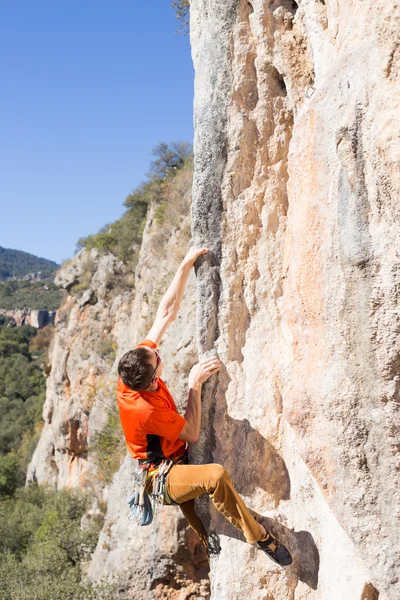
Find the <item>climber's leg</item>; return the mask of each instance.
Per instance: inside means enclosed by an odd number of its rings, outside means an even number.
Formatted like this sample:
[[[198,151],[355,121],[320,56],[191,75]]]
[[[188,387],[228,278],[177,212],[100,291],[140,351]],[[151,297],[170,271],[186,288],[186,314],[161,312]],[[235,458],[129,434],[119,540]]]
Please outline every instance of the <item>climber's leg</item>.
[[[222,514],[238,529],[242,531],[248,543],[253,544],[265,536],[265,531],[262,525],[255,520],[236,491],[228,474],[220,464],[208,464],[204,465],[175,465],[168,474],[167,481],[167,491],[172,500],[178,504],[187,502],[207,492],[218,511]]]
[[[197,514],[195,510],[195,504],[193,499],[182,503],[179,505],[182,512],[191,528],[196,532],[201,542],[205,549],[208,551],[207,542],[207,534],[203,524],[201,520]]]

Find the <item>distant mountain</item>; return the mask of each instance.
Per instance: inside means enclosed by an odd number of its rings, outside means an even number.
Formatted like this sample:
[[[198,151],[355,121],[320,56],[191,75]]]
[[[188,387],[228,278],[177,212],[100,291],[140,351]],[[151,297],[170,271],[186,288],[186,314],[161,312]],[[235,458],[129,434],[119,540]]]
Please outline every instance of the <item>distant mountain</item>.
[[[5,281],[11,279],[34,279],[39,277],[35,277],[40,271],[40,279],[44,279],[52,276],[59,265],[53,261],[35,256],[31,254],[22,251],[4,248],[0,246],[0,281]]]

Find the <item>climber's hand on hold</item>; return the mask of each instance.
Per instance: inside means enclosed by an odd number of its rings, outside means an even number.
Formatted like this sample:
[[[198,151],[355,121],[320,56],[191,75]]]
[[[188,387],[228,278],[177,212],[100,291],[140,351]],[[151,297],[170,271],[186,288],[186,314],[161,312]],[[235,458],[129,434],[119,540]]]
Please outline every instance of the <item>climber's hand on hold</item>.
[[[189,374],[189,388],[198,388],[213,375],[217,373],[221,369],[222,365],[221,361],[215,356],[204,359],[197,364],[193,366]]]
[[[212,356],[201,361],[192,367],[189,376],[189,394],[187,408],[185,414],[185,423],[181,432],[178,438],[188,442],[196,442],[199,436],[201,420],[201,391],[202,385],[211,375],[215,374],[221,369],[222,363],[216,356]]]
[[[208,249],[204,247],[200,248],[201,247],[193,247],[191,248],[190,248],[185,257],[183,261],[183,263],[191,268],[192,267],[199,256],[207,253]]]

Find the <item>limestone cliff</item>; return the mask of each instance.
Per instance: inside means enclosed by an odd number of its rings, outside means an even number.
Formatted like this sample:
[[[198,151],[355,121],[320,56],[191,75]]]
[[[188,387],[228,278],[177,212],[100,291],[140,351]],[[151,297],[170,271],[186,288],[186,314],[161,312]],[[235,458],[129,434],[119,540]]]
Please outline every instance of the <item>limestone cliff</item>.
[[[218,351],[226,370],[205,389],[202,437],[191,453],[194,461],[212,460],[224,464],[250,507],[287,543],[294,555],[294,564],[284,571],[248,545],[216,512],[200,507],[211,528],[220,535],[221,551],[211,560],[211,590],[213,599],[317,599],[321,600],[394,599],[400,598],[399,481],[399,400],[400,363],[399,326],[400,255],[399,204],[399,59],[400,6],[398,2],[337,0],[229,0],[221,1],[191,0],[191,42],[195,70],[195,169],[193,189],[193,229],[195,240],[214,250],[198,269],[198,337],[200,353]]]
[[[394,600],[400,597],[399,514],[400,377],[399,312],[399,92],[400,4],[368,0],[191,0],[191,41],[195,70],[195,152],[192,231],[195,242],[212,249],[197,268],[197,346],[200,353],[218,352],[226,368],[204,387],[202,436],[191,452],[193,461],[214,461],[224,464],[255,516],[282,539],[292,551],[295,563],[283,571],[244,539],[204,501],[198,504],[207,526],[220,537],[211,561],[211,596],[216,600]],[[188,197],[183,201],[150,208],[131,290],[116,290],[129,275],[114,256],[85,251],[62,270],[58,280],[72,295],[57,315],[43,433],[31,465],[39,481],[57,485],[87,485],[108,502],[105,524],[88,573],[93,580],[115,576],[119,581],[119,599],[207,598],[203,556],[176,509],[166,509],[151,528],[138,529],[128,523],[124,505],[134,464],[125,458],[110,487],[103,488],[102,475],[90,451],[92,437],[105,426],[116,380],[116,360],[145,334],[159,300],[189,241]],[[165,375],[182,409],[185,396],[185,375],[197,356],[194,341],[194,279],[190,281],[181,314],[160,348],[167,360]]]

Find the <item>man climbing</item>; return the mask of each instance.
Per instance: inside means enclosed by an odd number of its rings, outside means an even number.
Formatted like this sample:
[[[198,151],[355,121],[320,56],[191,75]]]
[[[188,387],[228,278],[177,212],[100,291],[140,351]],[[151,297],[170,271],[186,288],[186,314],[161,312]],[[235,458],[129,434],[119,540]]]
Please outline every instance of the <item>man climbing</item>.
[[[158,347],[162,337],[169,326],[175,319],[179,310],[190,271],[199,256],[208,252],[207,248],[191,248],[179,267],[158,308],[154,323],[145,339],[134,349],[123,355],[118,366],[119,378],[117,390],[117,398],[122,426],[130,454],[148,473],[154,471],[163,460],[170,458],[174,463],[167,476],[165,489],[167,500],[179,505],[189,524],[198,535],[207,551],[207,535],[202,522],[195,511],[194,498],[207,493],[217,509],[238,529],[242,532],[248,543],[255,544],[281,566],[291,565],[292,559],[287,549],[253,517],[236,491],[225,469],[220,464],[187,465],[187,443],[197,442],[201,420],[201,392],[203,383],[220,370],[222,365],[216,356],[202,360],[191,369],[188,382],[189,392],[185,417],[178,414],[174,401],[166,385],[161,378],[163,366]]]

